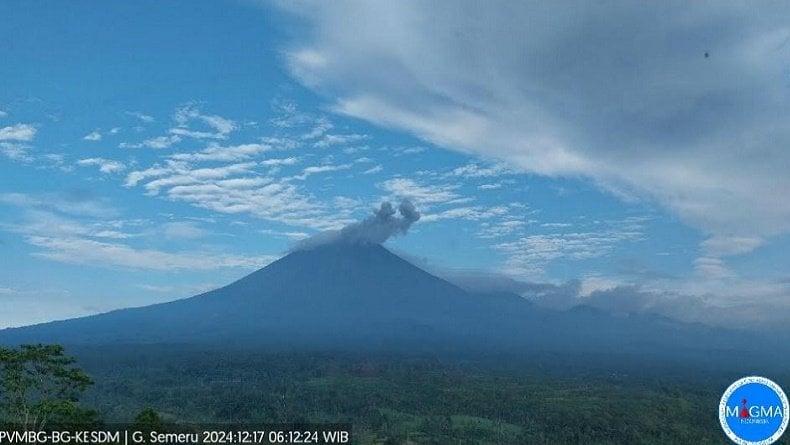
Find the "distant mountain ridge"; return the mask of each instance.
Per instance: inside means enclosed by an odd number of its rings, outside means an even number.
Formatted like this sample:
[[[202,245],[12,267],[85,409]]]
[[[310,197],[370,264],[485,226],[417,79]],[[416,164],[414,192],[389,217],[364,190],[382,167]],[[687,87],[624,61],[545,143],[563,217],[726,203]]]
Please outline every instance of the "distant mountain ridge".
[[[481,294],[470,293],[411,264],[378,244],[336,242],[294,252],[227,286],[186,299],[139,308],[126,309],[80,318],[0,331],[0,344],[51,342],[78,345],[98,345],[128,343],[228,344],[287,349],[374,349],[378,350],[511,352],[528,351],[588,351],[674,354],[681,350],[691,354],[707,351],[748,350],[750,340],[740,334],[698,325],[685,324],[656,316],[613,317],[597,309],[582,307],[563,312],[541,308],[512,293]]]

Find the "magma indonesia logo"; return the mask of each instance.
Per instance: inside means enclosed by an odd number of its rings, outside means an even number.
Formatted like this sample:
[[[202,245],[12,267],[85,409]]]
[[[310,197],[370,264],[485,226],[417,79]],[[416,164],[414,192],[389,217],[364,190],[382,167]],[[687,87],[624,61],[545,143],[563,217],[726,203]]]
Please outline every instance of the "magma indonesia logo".
[[[787,428],[789,410],[787,397],[780,387],[772,381],[763,377],[752,376],[739,379],[727,388],[721,399],[719,409],[719,417],[721,425],[726,435],[735,443],[741,445],[768,445],[778,441]]]

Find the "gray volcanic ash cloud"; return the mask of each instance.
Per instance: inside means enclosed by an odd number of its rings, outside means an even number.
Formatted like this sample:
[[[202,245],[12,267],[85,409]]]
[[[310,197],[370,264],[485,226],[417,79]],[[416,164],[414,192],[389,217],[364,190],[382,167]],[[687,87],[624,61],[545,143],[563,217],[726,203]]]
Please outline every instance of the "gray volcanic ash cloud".
[[[373,215],[360,222],[351,224],[340,230],[340,238],[346,241],[357,243],[371,243],[380,244],[384,242],[392,236],[400,234],[406,234],[413,223],[420,219],[420,215],[410,201],[404,199],[398,207],[398,211],[401,216],[396,216],[396,212],[391,203],[387,202],[383,202],[378,210],[375,211]]]
[[[322,245],[332,243],[371,244],[382,244],[392,236],[403,235],[407,233],[412,224],[420,219],[420,214],[409,200],[403,200],[396,210],[390,202],[384,201],[372,215],[365,219],[348,225],[339,230],[322,232],[297,244],[294,250],[301,250],[313,248]]]

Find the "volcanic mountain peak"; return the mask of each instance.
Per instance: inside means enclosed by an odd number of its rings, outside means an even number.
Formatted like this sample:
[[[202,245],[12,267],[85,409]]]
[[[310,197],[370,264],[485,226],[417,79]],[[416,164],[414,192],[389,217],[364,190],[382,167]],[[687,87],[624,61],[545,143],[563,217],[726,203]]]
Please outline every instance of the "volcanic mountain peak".
[[[235,338],[247,341],[258,338],[309,337],[321,340],[343,331],[343,337],[369,337],[374,325],[392,326],[403,323],[454,325],[452,319],[474,299],[463,290],[416,267],[376,243],[338,241],[295,251],[261,269],[226,286],[194,297],[140,308],[126,309],[98,315],[0,332],[0,341],[7,339],[85,343],[126,342],[217,342]]]
[[[332,300],[336,303],[344,301],[380,300],[388,296],[410,294],[417,298],[430,299],[438,293],[464,294],[461,289],[420,269],[391,252],[379,244],[371,243],[338,241],[295,251],[265,267],[215,292],[222,291],[222,298],[233,298],[244,295],[249,297],[262,298],[270,302],[287,300],[292,304],[295,298],[304,301]]]
[[[468,292],[417,267],[376,243],[337,240],[294,251],[263,268],[229,285],[194,297],[146,307],[120,310],[88,317],[0,331],[0,344],[51,342],[69,344],[155,343],[231,344],[270,348],[345,349],[382,349],[432,351],[561,351],[634,352],[642,354],[677,354],[678,344],[692,350],[733,348],[750,342],[746,338],[724,332],[640,316],[617,318],[600,311],[574,310],[563,312],[543,309],[514,294],[477,294]]]

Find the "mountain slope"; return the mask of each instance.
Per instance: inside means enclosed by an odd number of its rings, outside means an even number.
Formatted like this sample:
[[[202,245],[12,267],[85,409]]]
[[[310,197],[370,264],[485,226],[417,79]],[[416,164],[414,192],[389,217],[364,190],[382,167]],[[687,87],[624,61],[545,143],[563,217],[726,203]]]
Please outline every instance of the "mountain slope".
[[[689,325],[654,316],[616,318],[592,308],[579,308],[565,312],[542,309],[515,295],[504,293],[486,295],[469,293],[416,267],[377,244],[335,243],[293,253],[227,286],[191,298],[146,307],[120,310],[88,317],[0,331],[0,343],[53,342],[68,344],[171,343],[250,345],[280,348],[364,348],[435,351],[473,350],[491,352],[535,350],[676,353],[681,349],[690,351],[739,349],[745,347],[743,337],[727,332],[697,325]]]
[[[6,342],[25,341],[57,341],[65,343],[92,344],[115,342],[172,342],[239,341],[245,342],[322,341],[356,336],[361,340],[371,335],[394,338],[412,335],[408,333],[450,331],[455,334],[462,332],[457,322],[472,322],[479,312],[517,308],[527,312],[531,305],[516,296],[481,297],[470,294],[445,281],[424,272],[378,245],[339,243],[295,252],[227,286],[187,299],[140,308],[119,310],[99,315],[15,329],[0,331],[0,340]]]

